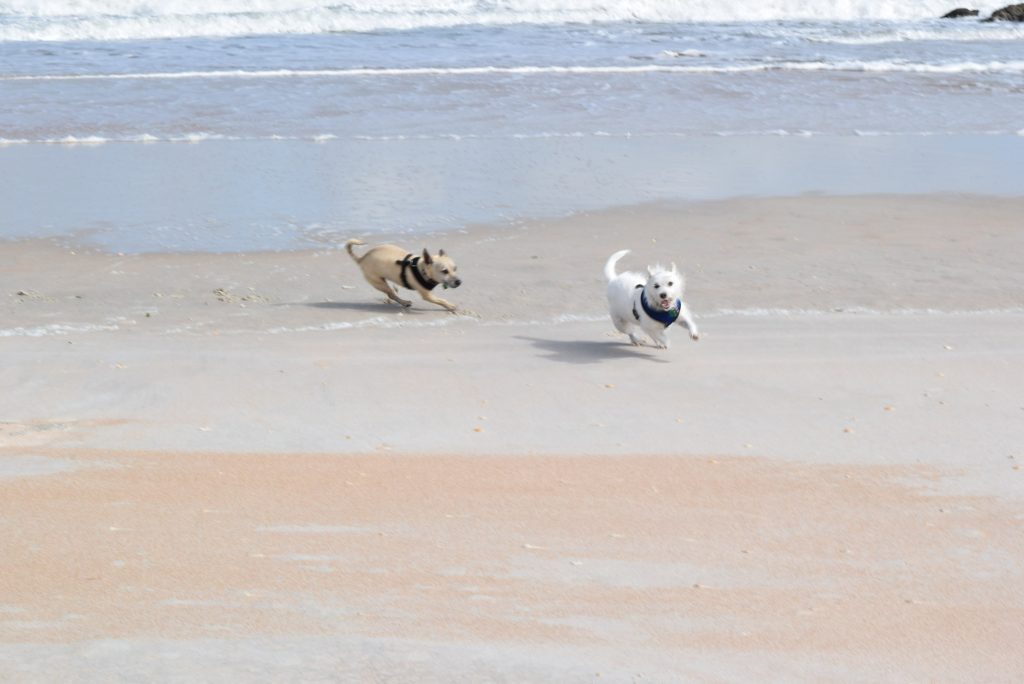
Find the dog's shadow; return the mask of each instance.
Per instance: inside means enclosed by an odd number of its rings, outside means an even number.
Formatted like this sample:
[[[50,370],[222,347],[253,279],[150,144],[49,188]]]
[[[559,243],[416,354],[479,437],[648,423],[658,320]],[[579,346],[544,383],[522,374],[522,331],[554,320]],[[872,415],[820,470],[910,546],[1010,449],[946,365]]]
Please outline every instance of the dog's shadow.
[[[569,340],[559,340],[522,336],[517,335],[515,339],[525,340],[546,353],[545,358],[563,363],[578,364],[598,363],[620,359],[639,359],[660,363],[668,363],[667,359],[650,353],[657,350],[647,347],[635,347],[627,343],[618,341]]]
[[[425,313],[425,310],[418,310],[414,307],[410,307],[406,308],[396,304],[383,301],[379,302],[352,302],[322,301],[320,302],[306,302],[302,304],[305,306],[323,309],[333,309],[372,313],[401,313],[414,314]]]

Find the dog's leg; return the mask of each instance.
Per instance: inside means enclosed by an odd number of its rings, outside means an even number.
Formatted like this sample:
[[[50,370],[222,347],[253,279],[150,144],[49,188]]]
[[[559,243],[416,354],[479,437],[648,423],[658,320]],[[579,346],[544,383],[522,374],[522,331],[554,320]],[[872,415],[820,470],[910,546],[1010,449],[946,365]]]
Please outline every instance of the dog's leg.
[[[699,340],[700,336],[697,326],[690,312],[685,304],[681,303],[680,306],[680,311],[677,322],[687,328],[688,331],[692,340]]]
[[[639,329],[633,322],[622,317],[617,316],[613,316],[612,321],[615,328],[620,332],[628,335],[630,341],[633,346],[640,346],[643,344],[642,339],[637,333]]]
[[[633,346],[644,346],[643,331],[641,327],[629,321],[624,321],[624,327],[620,329],[627,334]]]
[[[384,278],[367,278],[368,282],[375,288],[382,292],[391,300],[406,308],[411,307],[412,301],[401,299]]]
[[[657,348],[666,350],[670,348],[670,342],[667,333],[667,329],[661,330],[649,333]]]
[[[449,302],[435,295],[429,291],[424,291],[420,293],[424,300],[442,307],[452,313],[456,311],[457,307]]]

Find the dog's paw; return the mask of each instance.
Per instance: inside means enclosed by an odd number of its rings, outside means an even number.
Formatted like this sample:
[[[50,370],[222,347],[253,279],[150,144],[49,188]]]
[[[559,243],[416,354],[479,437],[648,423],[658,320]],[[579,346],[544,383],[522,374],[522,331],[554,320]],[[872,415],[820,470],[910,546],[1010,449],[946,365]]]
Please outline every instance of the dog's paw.
[[[691,340],[695,341],[699,341],[701,336],[700,337],[700,333],[691,333],[690,336]]]

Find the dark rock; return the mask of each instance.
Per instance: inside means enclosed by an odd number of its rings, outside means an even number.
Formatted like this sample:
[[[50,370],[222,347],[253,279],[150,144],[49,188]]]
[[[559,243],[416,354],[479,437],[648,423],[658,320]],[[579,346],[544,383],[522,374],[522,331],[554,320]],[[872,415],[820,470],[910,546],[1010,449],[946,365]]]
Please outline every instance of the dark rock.
[[[985,22],[1000,21],[1009,21],[1024,22],[1024,3],[1011,5],[995,11],[989,18],[984,20]]]
[[[957,8],[940,17],[944,19],[978,16],[979,10],[975,9]]]

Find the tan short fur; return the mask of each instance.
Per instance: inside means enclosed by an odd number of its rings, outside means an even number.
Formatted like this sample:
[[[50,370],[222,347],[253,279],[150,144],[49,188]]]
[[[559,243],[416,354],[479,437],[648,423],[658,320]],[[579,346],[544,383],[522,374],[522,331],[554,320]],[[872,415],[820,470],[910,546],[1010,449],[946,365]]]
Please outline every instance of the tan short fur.
[[[354,246],[367,244],[358,239],[350,239],[345,243],[346,250],[355,262],[359,265],[366,280],[375,288],[385,294],[388,298],[404,307],[410,307],[413,302],[400,298],[388,282],[404,286],[402,280],[402,262],[406,257],[414,254],[399,246],[387,244],[373,247],[360,256],[353,251]],[[458,287],[461,283],[454,261],[441,250],[433,256],[424,248],[417,266],[425,280],[435,282],[444,287]],[[443,307],[450,312],[456,312],[456,306],[433,293],[433,291],[422,286],[410,271],[413,266],[408,266],[406,272],[406,279],[409,288],[417,291],[424,300]]]

